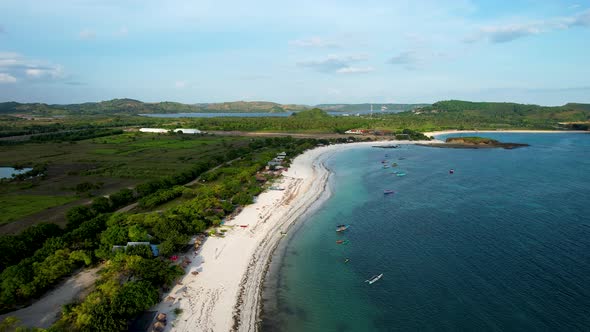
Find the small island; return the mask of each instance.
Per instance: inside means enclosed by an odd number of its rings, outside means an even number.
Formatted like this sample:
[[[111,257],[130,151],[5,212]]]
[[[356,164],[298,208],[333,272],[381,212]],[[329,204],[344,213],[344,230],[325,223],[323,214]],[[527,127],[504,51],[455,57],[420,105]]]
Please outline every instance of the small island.
[[[529,144],[519,143],[504,143],[493,139],[481,137],[472,137],[451,137],[446,139],[444,143],[422,144],[418,145],[445,148],[465,148],[470,149],[493,148],[497,148],[512,149],[516,148],[529,146]]]

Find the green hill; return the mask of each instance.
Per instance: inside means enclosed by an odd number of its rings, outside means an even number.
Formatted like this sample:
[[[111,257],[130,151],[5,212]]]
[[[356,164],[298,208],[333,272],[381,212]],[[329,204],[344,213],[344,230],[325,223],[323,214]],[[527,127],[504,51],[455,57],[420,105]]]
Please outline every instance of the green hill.
[[[167,113],[182,113],[223,112],[227,113],[232,112],[269,112],[274,113],[278,112],[297,111],[308,109],[308,106],[296,105],[284,105],[276,103],[259,101],[251,102],[240,101],[234,102],[215,103],[185,104],[169,101],[153,103],[147,103],[132,99],[114,99],[108,101],[61,105],[55,104],[33,103],[24,103],[10,102],[0,103],[0,114],[18,114],[16,113],[35,115],[81,115],[104,114],[134,114]]]
[[[312,108],[314,109],[306,110],[295,113],[294,113],[290,116],[299,119],[321,119],[330,118],[331,116],[323,110],[318,108]]]
[[[586,121],[590,120],[590,104],[571,103],[561,106],[543,106],[531,104],[524,104],[500,102],[474,102],[455,100],[437,102],[429,106],[419,108],[411,112],[416,115],[430,115],[434,117],[453,117],[455,118],[459,116],[471,119],[478,119],[490,122],[513,123],[520,122],[524,124],[529,123],[556,122],[567,122]]]

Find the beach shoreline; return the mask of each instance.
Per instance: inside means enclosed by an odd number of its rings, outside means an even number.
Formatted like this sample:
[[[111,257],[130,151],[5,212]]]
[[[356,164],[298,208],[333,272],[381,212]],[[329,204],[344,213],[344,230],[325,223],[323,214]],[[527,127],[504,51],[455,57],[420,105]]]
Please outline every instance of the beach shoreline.
[[[428,143],[430,141],[380,141],[330,145],[311,149],[296,157],[289,168],[274,184],[285,190],[268,190],[259,195],[255,203],[247,206],[233,219],[228,221],[222,226],[227,230],[224,237],[208,237],[197,253],[184,255],[191,261],[186,269],[186,273],[170,291],[163,296],[163,300],[152,310],[167,314],[170,322],[164,331],[255,331],[259,330],[262,295],[264,280],[274,252],[282,239],[295,223],[317,209],[330,196],[328,180],[331,173],[324,164],[331,156],[345,149],[382,144],[405,144]],[[180,309],[182,313],[175,317],[174,312]]]
[[[544,133],[548,134],[565,133],[590,133],[589,131],[577,130],[446,130],[442,131],[424,132],[423,134],[427,136],[434,137],[440,135],[452,134],[463,133]]]

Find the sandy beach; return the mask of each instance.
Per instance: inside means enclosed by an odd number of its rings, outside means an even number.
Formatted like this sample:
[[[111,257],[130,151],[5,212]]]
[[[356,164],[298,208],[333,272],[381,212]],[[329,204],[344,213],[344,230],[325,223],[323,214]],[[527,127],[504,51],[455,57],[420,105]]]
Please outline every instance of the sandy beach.
[[[451,134],[462,133],[590,133],[587,131],[576,131],[554,130],[448,130],[444,131],[440,131],[426,132],[423,134],[431,137],[439,135]]]
[[[258,315],[260,307],[262,283],[270,262],[270,258],[283,236],[295,222],[307,213],[312,211],[330,196],[327,186],[330,173],[323,163],[333,154],[344,149],[381,144],[412,144],[429,142],[383,141],[333,145],[313,149],[305,152],[294,159],[289,169],[274,185],[285,190],[268,190],[260,195],[254,204],[248,206],[232,220],[227,221],[223,226],[227,231],[225,237],[208,237],[197,254],[186,254],[191,262],[179,284],[173,287],[168,294],[164,294],[164,300],[154,310],[168,314],[169,321],[165,331],[256,331],[258,327]],[[182,309],[182,313],[176,318],[174,312],[176,308]]]

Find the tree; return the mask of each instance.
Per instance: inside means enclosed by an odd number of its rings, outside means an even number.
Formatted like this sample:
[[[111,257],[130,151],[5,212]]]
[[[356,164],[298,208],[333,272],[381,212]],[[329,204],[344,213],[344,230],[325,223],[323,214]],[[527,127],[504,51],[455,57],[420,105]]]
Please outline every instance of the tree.
[[[109,196],[109,198],[111,202],[112,209],[116,209],[118,208],[126,205],[133,201],[134,199],[133,191],[129,189],[125,188],[120,190],[120,191]]]
[[[85,206],[78,206],[69,210],[66,215],[67,224],[66,228],[71,230],[75,229],[83,222],[91,219],[96,216],[96,212],[89,207]]]
[[[112,209],[111,201],[107,198],[102,196],[94,199],[91,208],[98,213],[103,213],[110,212]]]

